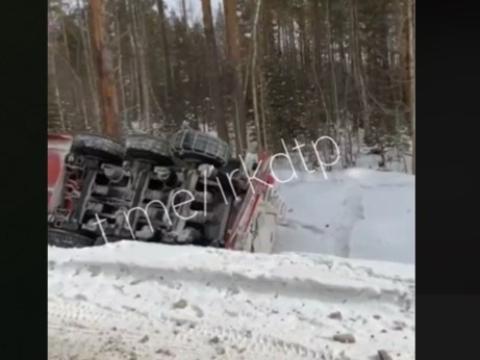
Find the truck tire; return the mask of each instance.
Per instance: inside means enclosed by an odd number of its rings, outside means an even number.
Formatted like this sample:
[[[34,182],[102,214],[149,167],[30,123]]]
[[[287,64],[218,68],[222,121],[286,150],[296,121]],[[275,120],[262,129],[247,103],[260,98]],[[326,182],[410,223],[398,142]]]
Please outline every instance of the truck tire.
[[[173,163],[168,141],[162,138],[148,135],[132,135],[126,138],[126,159],[142,159],[155,161],[162,165],[172,165]]]
[[[121,144],[110,138],[98,135],[90,134],[79,134],[74,137],[71,148],[71,152],[73,153],[97,157],[115,164],[122,164],[125,153],[124,147]]]
[[[180,159],[190,161],[210,164],[220,168],[226,164],[230,157],[230,150],[228,144],[219,138],[197,131],[188,129],[190,130],[182,130],[176,133],[170,142],[170,147],[173,154]]]
[[[48,244],[53,246],[65,248],[76,248],[92,246],[95,240],[85,235],[74,232],[64,230],[60,229],[52,228],[48,230]]]

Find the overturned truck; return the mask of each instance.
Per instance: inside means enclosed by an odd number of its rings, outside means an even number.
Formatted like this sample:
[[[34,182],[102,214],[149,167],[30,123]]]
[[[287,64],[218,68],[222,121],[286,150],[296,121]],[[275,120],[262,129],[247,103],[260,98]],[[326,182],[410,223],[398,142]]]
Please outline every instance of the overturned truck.
[[[277,220],[282,214],[283,205],[276,192],[274,178],[269,174],[268,156],[262,155],[258,162],[232,158],[227,143],[213,136],[190,129],[179,131],[169,139],[145,135],[128,136],[123,143],[101,136],[89,134],[69,135],[50,135],[48,146],[48,241],[50,245],[64,247],[80,247],[100,245],[110,242],[127,239],[140,241],[220,247],[255,252],[271,252],[274,245]]]

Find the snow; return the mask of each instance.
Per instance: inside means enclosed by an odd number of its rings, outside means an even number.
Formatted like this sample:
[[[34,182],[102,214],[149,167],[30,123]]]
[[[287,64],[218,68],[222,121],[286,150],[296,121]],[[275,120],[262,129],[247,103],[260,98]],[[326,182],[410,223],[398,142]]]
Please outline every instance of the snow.
[[[382,348],[397,359],[414,359],[414,271],[411,265],[347,259],[326,255],[289,253],[268,255],[186,246],[173,246],[125,241],[98,247],[79,249],[49,248],[49,359],[162,359],[371,359]],[[335,334],[352,334],[357,342],[345,344],[332,340]],[[339,311],[341,320],[331,315]]]
[[[377,171],[359,168],[354,168],[348,170],[331,172],[326,180],[320,171],[313,174],[299,173],[299,179],[282,185],[278,190],[291,211],[287,213],[286,223],[279,228],[279,240],[275,249],[278,252],[286,251],[323,253],[349,257],[382,260],[414,264],[415,255],[414,202],[415,176],[401,173]],[[280,177],[288,178],[288,174]]]

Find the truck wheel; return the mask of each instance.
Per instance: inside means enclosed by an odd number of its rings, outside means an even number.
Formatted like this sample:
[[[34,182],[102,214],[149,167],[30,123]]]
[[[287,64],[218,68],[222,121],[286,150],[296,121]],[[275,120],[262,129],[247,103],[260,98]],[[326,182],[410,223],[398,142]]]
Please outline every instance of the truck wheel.
[[[123,161],[125,151],[122,145],[114,140],[103,136],[91,134],[79,134],[74,137],[71,148],[71,152],[74,153],[93,156],[112,162],[116,164],[121,164]]]
[[[75,248],[92,246],[95,240],[87,236],[73,232],[60,229],[48,229],[48,244],[58,247],[67,248]]]
[[[127,138],[126,143],[126,157],[130,159],[140,159],[151,160],[166,165],[172,165],[173,163],[168,141],[162,138],[148,135],[132,135]]]
[[[170,148],[175,156],[183,160],[191,161],[210,164],[220,168],[225,165],[230,157],[230,150],[228,144],[219,138],[194,130],[181,130],[174,135],[170,143]]]

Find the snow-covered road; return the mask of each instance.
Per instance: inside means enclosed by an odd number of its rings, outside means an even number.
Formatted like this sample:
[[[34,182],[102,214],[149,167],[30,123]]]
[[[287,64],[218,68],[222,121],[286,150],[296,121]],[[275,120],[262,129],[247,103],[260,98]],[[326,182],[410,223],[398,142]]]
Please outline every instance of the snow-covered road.
[[[73,250],[69,249],[49,248],[49,359],[103,360],[128,359],[287,359],[374,359],[379,350],[385,350],[395,359],[414,359],[414,267],[409,265],[345,259],[326,255],[290,253],[272,255],[254,254],[195,247],[181,247],[125,241],[100,247]],[[335,335],[353,335],[355,343],[342,343],[334,340]]]
[[[358,258],[399,262],[413,264],[415,259],[415,176],[392,172],[382,172],[365,169],[356,168],[330,173],[328,180],[320,173],[310,174],[300,173],[301,178],[282,185],[279,190],[291,212],[287,213],[286,222],[279,229],[279,238],[275,248],[276,252],[293,251],[321,253]]]

